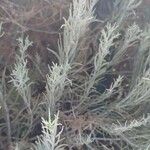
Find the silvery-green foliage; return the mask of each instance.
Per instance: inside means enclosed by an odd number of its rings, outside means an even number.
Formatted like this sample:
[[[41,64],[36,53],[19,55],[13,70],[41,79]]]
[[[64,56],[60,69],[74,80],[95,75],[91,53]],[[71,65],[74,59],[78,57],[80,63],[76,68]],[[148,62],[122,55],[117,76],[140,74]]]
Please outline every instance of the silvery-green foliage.
[[[64,90],[64,87],[68,84],[68,80],[70,82],[67,77],[72,64],[78,52],[77,53],[77,48],[79,40],[84,34],[89,24],[95,20],[93,16],[93,8],[96,3],[96,0],[91,0],[88,4],[86,0],[73,0],[73,2],[70,6],[68,19],[64,19],[64,24],[62,25],[63,31],[63,39],[60,38],[58,43],[58,47],[59,53],[57,54],[49,49],[54,55],[58,58],[59,64],[54,64],[52,65],[52,69],[49,69],[49,75],[47,75],[47,82],[46,89],[47,93],[46,98],[48,101],[50,108],[51,106],[51,111],[54,110],[55,103],[60,99]]]
[[[68,19],[63,18],[65,22],[62,26],[63,30],[63,39],[60,38],[59,43],[59,50],[60,62],[61,64],[65,62],[71,63],[75,60],[74,59],[78,52],[78,48],[77,48],[80,37],[83,36],[89,24],[95,20],[94,16],[93,15],[93,8],[96,3],[96,0],[90,0],[88,4],[86,0],[73,0],[72,4],[70,7],[69,11],[69,15]]]
[[[148,113],[146,117],[145,116],[139,119],[133,119],[129,121],[125,121],[125,123],[120,123],[122,122],[116,121],[119,123],[114,123],[108,130],[115,135],[118,135],[122,140],[126,141],[127,144],[131,145],[133,149],[138,149],[145,150],[149,144],[150,140],[150,131],[149,133],[150,127],[150,116]]]
[[[145,150],[149,150],[150,148],[150,144],[147,145]]]
[[[49,74],[47,74],[46,79],[47,79],[46,82],[46,93],[47,91],[46,98],[48,103],[50,108],[51,108],[51,111],[55,109],[55,103],[60,99],[63,94],[64,88],[69,84],[71,84],[71,81],[68,79],[67,74],[70,68],[70,65],[69,64],[59,65],[53,63],[53,65],[51,69],[49,66]]]
[[[2,21],[0,24],[0,39],[4,34],[4,32],[2,27],[3,23]]]
[[[19,44],[18,43],[19,48],[19,52],[20,53],[16,54],[16,62],[14,66],[14,69],[12,70],[11,83],[12,81],[14,85],[19,92],[21,94],[28,85],[30,78],[29,80],[27,65],[27,57],[26,59],[27,55],[26,52],[28,48],[28,47],[32,45],[32,42],[29,41],[28,37],[26,37],[25,40],[23,38],[19,38],[18,40]]]
[[[28,75],[27,60],[27,55],[26,50],[27,52],[28,47],[32,45],[32,42],[30,42],[27,36],[25,39],[22,37],[21,37],[16,41],[18,41],[19,51],[18,49],[18,54],[16,54],[16,64],[15,62],[14,67],[12,71],[10,83],[11,81],[18,92],[22,97],[26,105],[29,107],[30,103],[30,100],[27,98],[30,98],[30,83],[31,85],[30,79]]]
[[[150,122],[150,115],[146,116],[148,117],[142,117],[141,119],[137,120],[134,119],[129,122],[130,121],[127,121],[123,124],[121,124],[118,120],[118,123],[117,124],[113,124],[111,127],[111,132],[116,134],[117,135],[123,134],[125,132],[130,131],[134,128],[138,128],[142,126],[147,126]]]
[[[94,71],[96,72],[100,72],[102,74],[107,70],[103,70],[102,72],[102,69],[105,65],[107,63],[109,62],[106,62],[105,57],[111,52],[109,51],[111,47],[115,44],[114,42],[115,38],[116,40],[120,35],[117,29],[118,29],[118,25],[115,24],[113,25],[109,23],[108,23],[101,32],[101,36],[99,40],[99,47],[98,52],[94,58]],[[100,76],[100,74],[97,75]]]
[[[87,97],[90,91],[93,87],[95,83],[97,83],[99,79],[98,78],[102,76],[105,73],[109,63],[105,60],[106,56],[110,53],[109,49],[114,45],[114,40],[118,38],[120,34],[119,33],[117,29],[119,27],[115,24],[113,25],[109,23],[108,23],[101,32],[101,36],[99,40],[99,48],[97,53],[94,58],[94,70],[90,77],[88,83],[86,84],[88,84],[85,91],[86,93],[86,95]]]
[[[105,92],[101,94],[100,92],[100,94],[98,93],[96,97],[93,99],[91,100],[93,101],[89,100],[89,102],[84,104],[86,107],[87,105],[86,110],[88,106],[89,107],[91,107],[92,106],[96,108],[91,108],[93,109],[88,111],[90,111],[94,113],[94,112],[98,112],[99,110],[103,109],[105,114],[109,113],[110,109],[108,108],[104,105],[104,101],[117,93],[118,97],[116,97],[116,100],[113,104],[113,105],[117,105],[115,104],[119,101],[116,101],[121,99],[120,98],[122,95],[122,90],[121,85],[124,78],[122,77],[124,76],[118,76],[110,86]],[[100,105],[98,108],[97,105],[100,104]],[[87,101],[88,100],[84,101],[87,102]]]
[[[106,93],[103,94],[107,96],[106,97],[113,95],[116,91],[115,92],[116,88],[118,93],[119,91],[120,86],[121,88],[121,84],[123,80],[123,76],[120,76],[120,75],[116,78],[118,79],[115,79],[113,83],[110,85],[109,89],[106,89]],[[117,90],[117,88],[118,88],[118,89]]]
[[[133,14],[135,15],[135,9],[141,4],[142,0],[115,0],[114,5],[114,10],[113,19],[114,19],[113,21],[117,22],[118,25],[121,25],[124,20],[125,19]]]
[[[145,29],[142,34],[141,45],[140,49],[138,50],[142,51],[147,50],[150,46],[150,24],[148,24],[145,28]]]
[[[114,132],[115,135],[119,134],[120,138],[133,147],[133,149],[139,149],[143,150],[147,149],[148,146],[150,141],[150,119],[149,114],[145,117],[141,118],[142,113],[146,113],[148,111],[145,108],[146,104],[149,110],[148,104],[149,106],[150,94],[150,50],[150,44],[149,46],[150,39],[149,32],[150,34],[149,26],[144,30],[142,31],[138,30],[140,34],[138,35],[137,36],[140,44],[139,49],[137,53],[135,64],[135,68],[133,72],[132,81],[130,84],[131,87],[128,93],[124,98],[120,98],[115,105],[115,109],[119,111],[124,111],[132,116],[130,122],[127,118],[124,122],[124,126],[122,122],[124,121],[118,121],[118,125],[114,124],[113,125],[113,130],[111,127],[110,132]],[[143,112],[139,112],[139,111],[135,109],[138,107],[142,108],[145,110]],[[131,34],[129,34],[135,36],[134,33],[139,33],[133,30],[135,32]],[[130,114],[131,109],[134,113],[135,114]],[[135,41],[136,38],[132,38],[130,39],[135,39],[130,41]],[[135,42],[132,42],[131,44],[132,47],[132,43],[134,44]],[[128,44],[126,45],[130,45],[129,41]],[[129,38],[131,36],[128,36],[128,40]]]
[[[126,50],[130,47],[131,47],[138,43],[141,39],[142,35],[142,31],[139,26],[135,23],[133,23],[133,24],[129,26],[126,30],[125,34],[125,38],[122,46],[119,50],[117,50],[116,54],[115,54],[111,63],[111,65],[113,65],[119,63],[122,58],[126,52]]]
[[[126,97],[118,102],[118,103],[116,107],[121,108],[131,109],[132,108],[138,105],[146,103],[150,101],[150,69],[148,69],[145,73],[144,71],[143,77],[139,78],[133,88]]]
[[[87,149],[92,149],[91,143],[94,141],[94,137],[92,137],[92,133],[91,133],[88,135],[84,134],[86,135],[82,134],[79,130],[79,132],[76,136],[75,134],[74,137],[70,138],[68,138],[69,142],[72,146],[73,147],[80,147],[84,145],[87,147],[89,148]]]
[[[128,27],[126,32],[125,35],[124,45],[122,46],[126,47],[123,49],[125,49],[132,46],[138,42],[139,39],[140,41],[141,37],[141,33],[142,31],[139,26],[135,23],[132,24],[132,25]]]
[[[20,150],[18,144],[17,145],[16,143],[15,150]]]
[[[46,100],[46,106],[49,111],[48,120],[42,119],[42,135],[38,136],[38,140],[34,146],[35,150],[63,150],[65,146],[63,139],[61,138],[63,130],[62,125],[58,123],[58,118],[59,114],[53,115],[57,112],[56,105],[58,101],[66,99],[66,94],[72,100],[77,99],[77,109],[72,107],[73,114],[70,110],[70,115],[68,118],[72,115],[76,117],[84,112],[87,115],[91,115],[94,120],[90,125],[90,129],[94,131],[98,129],[101,135],[100,139],[102,142],[100,146],[106,149],[109,144],[103,145],[104,141],[109,139],[110,143],[115,143],[124,149],[129,145],[130,148],[142,150],[148,150],[150,141],[150,118],[149,114],[145,117],[141,117],[145,111],[140,112],[144,106],[150,103],[150,33],[149,25],[143,32],[138,25],[134,23],[128,27],[125,31],[124,39],[119,39],[121,29],[123,21],[129,16],[135,13],[134,10],[138,7],[142,0],[115,0],[114,6],[115,10],[112,18],[101,31],[98,51],[91,60],[93,60],[93,69],[91,74],[89,73],[81,83],[81,85],[71,80],[73,78],[71,72],[76,72],[76,68],[72,65],[75,63],[75,59],[79,51],[78,46],[81,38],[83,37],[87,30],[88,25],[95,20],[93,8],[98,0],[73,0],[73,2],[69,9],[69,15],[68,19],[64,19],[64,24],[62,25],[63,33],[60,37],[58,43],[58,53],[48,49],[58,58],[58,63],[54,63],[49,67],[49,71],[46,77],[46,92],[45,96]],[[107,69],[118,63],[123,57],[127,49],[139,44],[140,46],[137,55],[137,62],[135,62],[136,70],[134,70],[132,82],[130,83],[130,90],[122,94],[123,87],[122,84],[124,79],[125,78],[119,75],[104,93],[100,93],[95,89],[95,85],[99,83],[104,75],[107,74]],[[19,52],[16,56],[16,62],[12,71],[11,77],[11,81],[18,92],[22,97],[26,105],[30,108],[30,100],[31,96],[30,91],[30,80],[27,67],[27,50],[32,44],[27,37],[18,39]],[[92,134],[83,135],[82,130],[77,134],[73,134],[67,142],[73,143],[76,146],[86,145],[90,149],[92,149],[93,143],[97,144]],[[115,41],[120,42],[120,47],[116,50],[112,60],[108,62],[106,58],[110,53],[110,49],[116,44]],[[39,65],[41,61],[40,58],[37,54],[36,59]],[[3,35],[2,30],[2,24],[0,24],[0,35]],[[0,91],[0,99],[2,102],[3,96],[2,91]],[[21,149],[19,145],[16,146],[16,150]],[[68,95],[68,87],[72,90]],[[88,122],[88,119],[83,121],[83,124]],[[76,81],[80,80],[77,74]],[[101,133],[107,133],[106,137]],[[62,135],[69,135],[67,132]],[[70,85],[73,83],[72,88]]]
[[[131,84],[131,89],[127,96],[123,99],[118,102],[117,107],[121,107],[125,108],[133,107],[140,104],[149,102],[150,94],[150,81],[149,83],[150,77],[150,60],[149,62],[150,56],[150,48],[149,41],[150,43],[149,29],[146,29],[146,31],[144,31],[141,33],[142,37],[140,40],[141,43],[139,44],[141,45],[139,48],[138,54],[135,66],[136,68],[134,71],[133,78]],[[144,46],[142,46],[143,44]],[[144,44],[145,42],[145,45]]]
[[[46,119],[42,118],[42,130],[43,134],[37,138],[39,139],[37,140],[35,145],[34,146],[35,150],[64,150],[64,148],[65,144],[61,144],[61,143],[63,140],[61,137],[62,131],[63,133],[63,128],[61,124],[59,122],[58,124],[59,114],[58,112],[57,115],[54,116],[54,119],[52,119],[50,113],[48,117],[49,117],[48,120],[44,120]],[[58,131],[58,127],[60,127],[60,131]]]
[[[136,57],[134,65],[134,72],[132,80],[132,86],[134,85],[135,81],[137,78],[142,76],[143,75],[143,71],[144,73],[147,69],[149,65],[150,67],[150,25],[147,25],[144,30],[141,34],[140,46],[139,46]]]

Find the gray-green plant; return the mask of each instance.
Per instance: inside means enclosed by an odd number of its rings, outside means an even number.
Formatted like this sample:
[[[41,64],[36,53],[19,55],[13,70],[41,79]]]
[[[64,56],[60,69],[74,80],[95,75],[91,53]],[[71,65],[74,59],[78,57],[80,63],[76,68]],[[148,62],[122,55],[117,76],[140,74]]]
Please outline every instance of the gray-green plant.
[[[49,110],[48,120],[47,120],[43,118],[42,119],[42,135],[38,137],[38,141],[37,139],[35,146],[34,144],[35,150],[63,150],[66,145],[66,144],[61,143],[63,142],[63,139],[61,137],[62,131],[63,133],[63,128],[61,124],[60,125],[58,118],[59,120],[59,113],[57,113],[57,116],[56,114],[52,120],[52,118],[50,113],[51,111]],[[60,129],[60,131],[58,131],[58,126]]]
[[[48,72],[45,78],[46,85],[45,87],[46,91],[42,95],[41,102],[38,106],[40,112],[39,113],[42,117],[42,134],[38,136],[36,142],[32,148],[38,150],[63,150],[67,146],[76,146],[81,147],[86,145],[87,149],[109,149],[109,145],[114,145],[121,149],[146,150],[150,149],[150,117],[149,113],[150,95],[150,25],[146,26],[144,30],[135,22],[124,28],[123,24],[130,15],[135,15],[135,10],[140,4],[142,0],[115,0],[114,7],[116,7],[112,15],[112,18],[103,24],[103,27],[99,33],[99,42],[98,47],[93,55],[91,60],[93,68],[90,73],[82,70],[83,64],[78,63],[77,60],[80,50],[79,45],[88,30],[89,25],[96,20],[94,13],[94,7],[97,1],[93,0],[88,1],[84,0],[73,0],[69,8],[69,14],[68,18],[64,18],[64,23],[61,27],[63,34],[59,36],[58,43],[58,53],[48,48],[49,51],[57,58],[57,62],[48,67]],[[20,37],[18,40],[18,46],[19,50],[16,56],[16,61],[13,68],[10,82],[21,97],[25,105],[31,116],[31,121],[33,119],[33,112],[31,103],[32,99],[31,92],[31,86],[32,82],[30,81],[29,72],[30,71],[27,67],[27,50],[32,44],[27,37]],[[125,56],[129,48],[137,48],[136,54],[133,60],[134,67],[129,80],[128,92],[123,86],[126,78],[118,73],[116,77],[106,90],[101,94],[95,87],[101,82],[107,73],[109,69],[120,63]],[[83,120],[79,117],[86,115],[93,118],[92,123],[89,123],[84,117],[83,127],[76,127],[80,130],[77,133],[73,132],[68,132],[66,122],[71,120],[63,120],[66,113],[71,114],[74,120],[79,119],[81,125]],[[57,104],[60,104],[69,99],[75,105],[67,112],[58,113],[58,109]],[[109,61],[105,58],[111,53],[109,49],[116,48],[113,58]],[[0,94],[0,100],[3,102],[4,96],[1,89]],[[91,133],[83,134],[83,130],[89,129]],[[95,131],[99,132],[101,137],[98,137]],[[9,121],[7,121],[9,129],[11,126]],[[59,123],[60,121],[64,122],[63,126]],[[46,112],[46,115],[40,114],[42,112]],[[20,149],[18,145],[17,144],[16,150]],[[125,34],[120,33],[124,29]],[[119,47],[115,47],[118,43],[119,41]],[[9,133],[9,137],[11,138],[11,133]],[[124,37],[120,40],[120,36]],[[3,103],[0,105],[4,107]],[[9,112],[7,116],[9,119]],[[36,59],[40,61],[38,57]],[[83,76],[81,80],[79,78]],[[47,110],[49,114],[47,116]],[[78,71],[78,66],[80,71]],[[31,127],[33,122],[31,122]]]
[[[19,52],[20,53],[16,54],[16,62],[12,71],[10,83],[11,81],[14,85],[14,86],[20,95],[21,95],[26,106],[26,107],[30,109],[30,105],[31,95],[30,86],[31,84],[30,79],[28,74],[27,61],[27,55],[26,51],[28,50],[28,47],[32,45],[32,42],[29,41],[28,37],[25,37],[25,39],[22,37],[21,36],[18,40]]]

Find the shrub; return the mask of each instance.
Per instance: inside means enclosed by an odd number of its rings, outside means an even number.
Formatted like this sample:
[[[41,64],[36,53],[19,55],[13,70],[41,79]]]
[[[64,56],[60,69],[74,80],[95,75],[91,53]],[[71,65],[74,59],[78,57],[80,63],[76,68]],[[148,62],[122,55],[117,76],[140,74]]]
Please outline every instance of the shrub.
[[[61,27],[62,33],[59,33],[58,45],[58,52],[48,48],[49,54],[56,58],[56,61],[47,65],[46,75],[42,72],[40,64],[42,63],[39,54],[33,57],[27,52],[34,43],[30,41],[30,37],[24,35],[18,38],[18,50],[15,55],[16,61],[11,69],[11,73],[7,76],[5,67],[2,76],[0,98],[1,114],[3,114],[0,125],[2,129],[0,130],[2,142],[8,142],[8,147],[2,149],[11,149],[22,150],[27,148],[38,150],[51,150],[74,149],[123,149],[148,150],[150,141],[150,118],[149,114],[150,92],[150,63],[149,59],[150,55],[150,26],[146,24],[143,28],[139,26],[135,18],[134,21],[130,20],[135,13],[135,9],[141,4],[141,0],[115,0],[114,7],[111,18],[107,19],[103,22],[98,20],[95,15],[96,0],[73,0],[69,8],[68,17],[64,18],[64,22]],[[94,31],[95,26],[98,26],[98,32],[94,40],[97,41],[97,50],[94,46],[91,58],[83,63],[79,59],[82,54],[89,53],[88,41],[92,41],[90,31]],[[36,87],[36,80],[32,72],[32,65],[35,67],[35,71],[39,72],[44,84],[44,90],[34,95],[33,94]],[[127,68],[128,74],[117,71],[120,66],[124,72],[124,66],[129,64],[131,68]],[[3,40],[2,23],[0,26],[1,40]],[[92,66],[89,72],[87,66]],[[112,79],[106,77],[110,75]],[[2,147],[6,144],[1,143]],[[84,48],[86,44],[88,48]],[[84,53],[82,53],[82,49],[84,49]],[[29,60],[35,63],[32,64]]]

